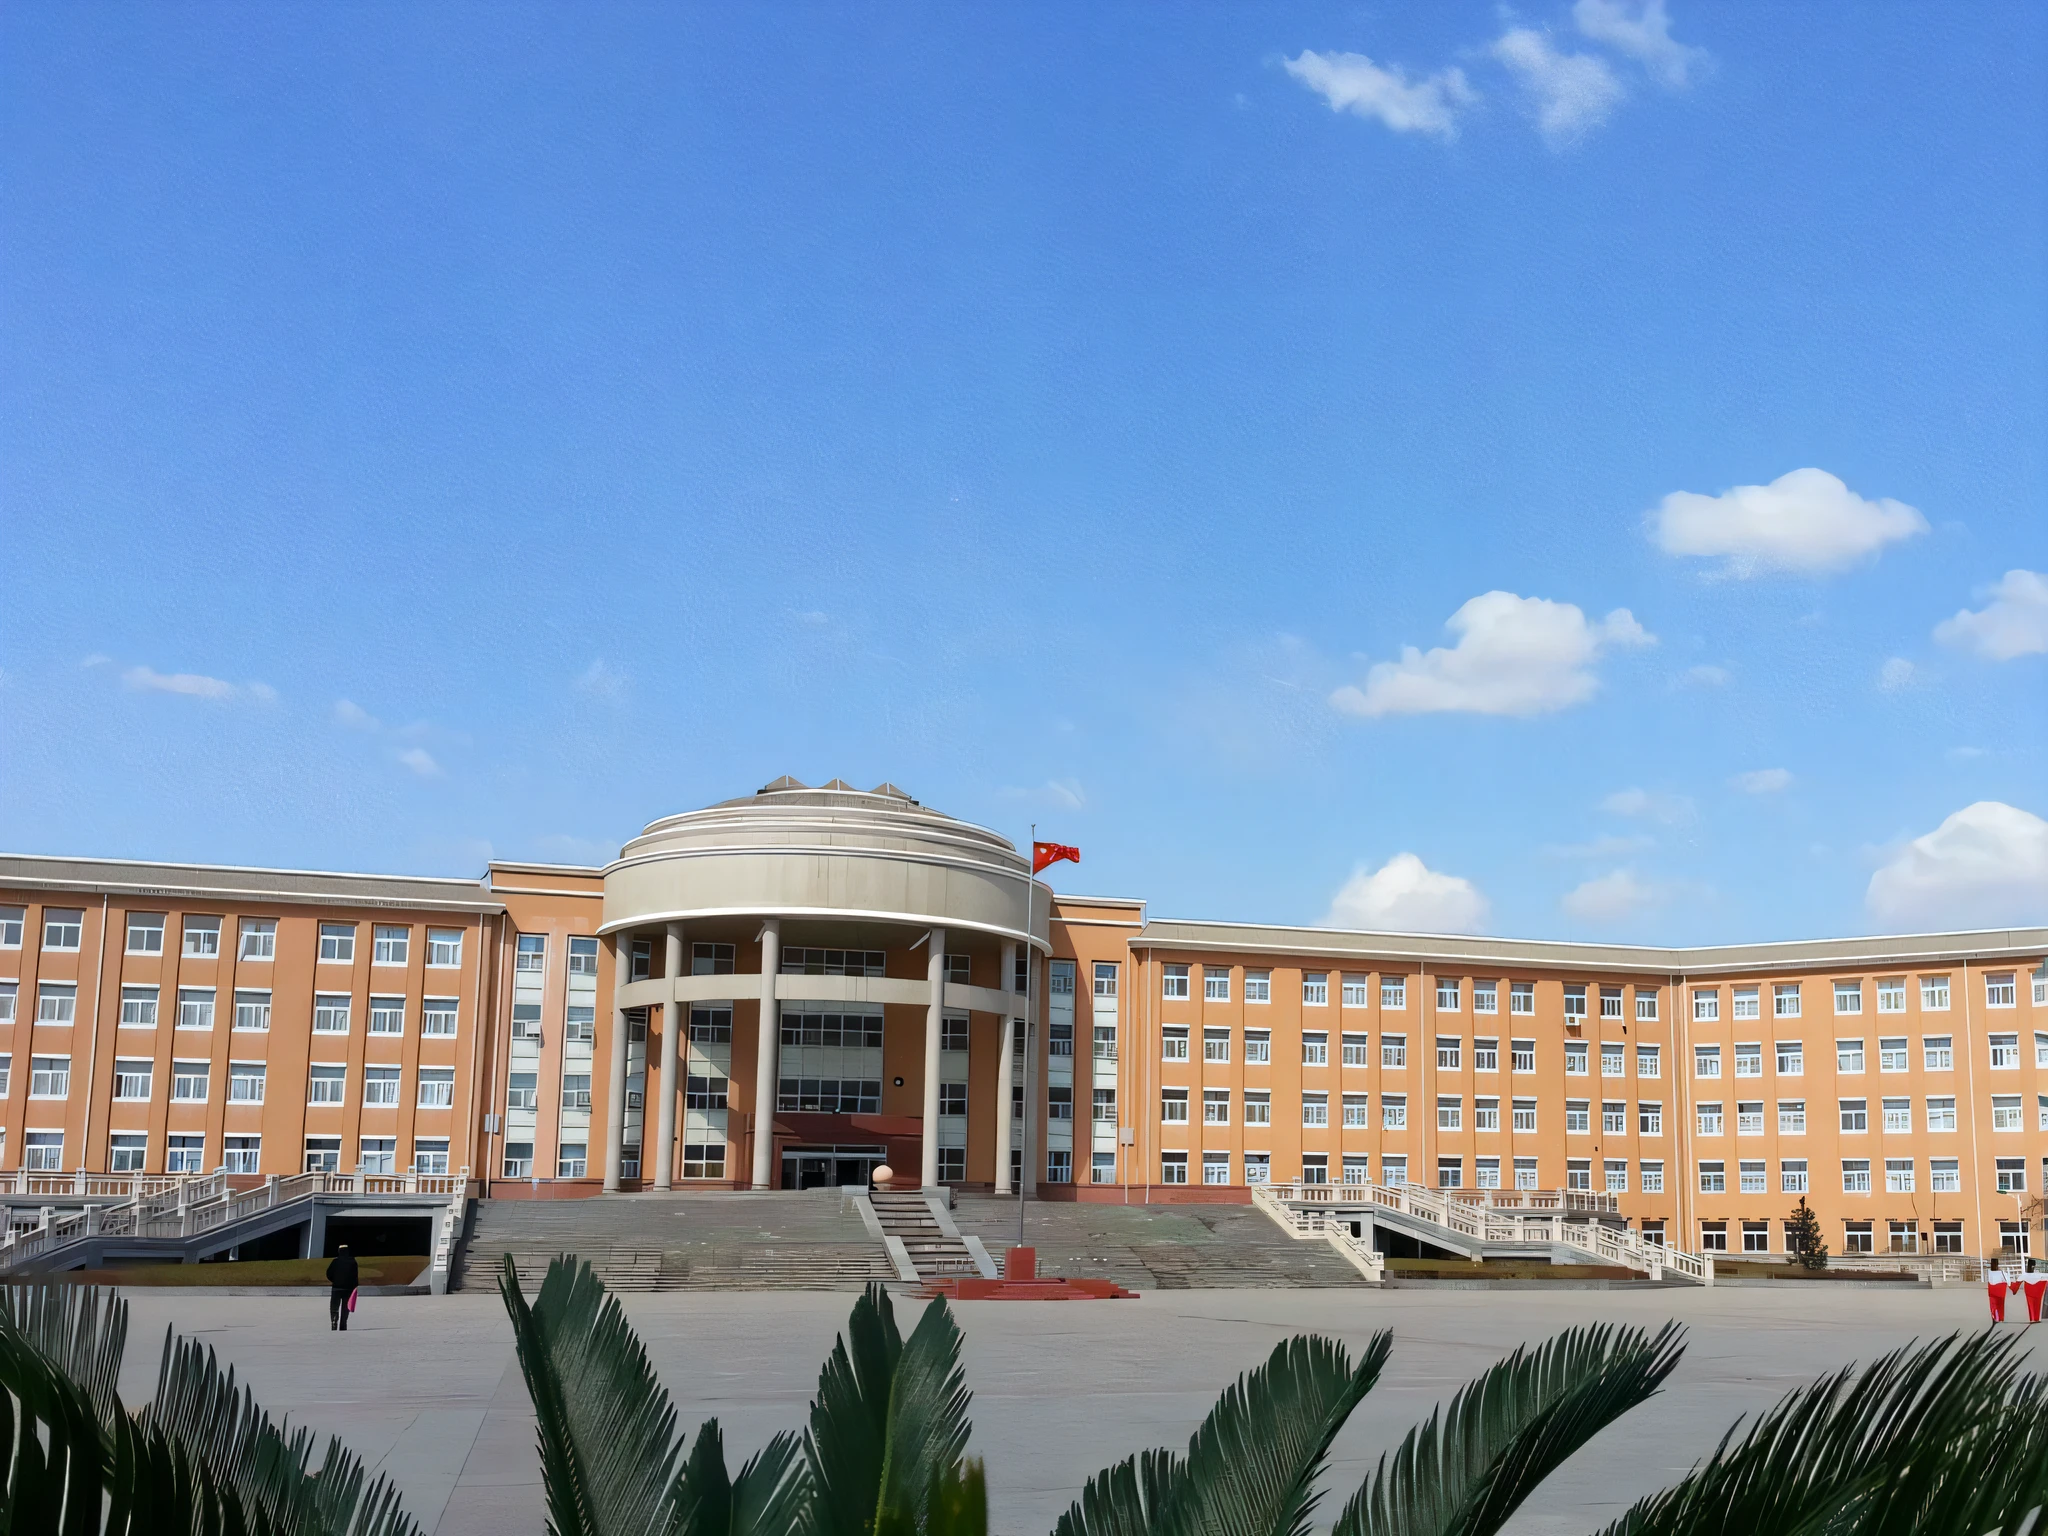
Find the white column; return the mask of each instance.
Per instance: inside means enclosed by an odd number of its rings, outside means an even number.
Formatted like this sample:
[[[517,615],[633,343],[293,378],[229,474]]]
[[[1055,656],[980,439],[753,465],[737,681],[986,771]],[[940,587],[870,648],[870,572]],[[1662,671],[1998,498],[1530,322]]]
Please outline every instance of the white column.
[[[934,927],[928,934],[928,979],[930,988],[923,1069],[921,1186],[928,1191],[938,1189],[938,1129],[940,1094],[938,1073],[941,1044],[946,970],[946,930]]]
[[[767,919],[761,933],[760,1018],[758,1030],[752,1160],[752,1189],[765,1190],[773,1188],[773,1119],[777,1096],[779,1028],[776,981],[779,964],[780,919]]]
[[[673,999],[674,981],[682,972],[683,931],[680,923],[671,923],[667,925],[664,974],[669,978],[669,998],[664,1002],[658,1109],[655,1133],[650,1139],[647,1130],[647,1116],[643,1107],[643,1142],[642,1153],[643,1187],[650,1159],[655,1169],[653,1187],[660,1190],[672,1189],[676,1156],[677,1111],[684,1011]]]
[[[1021,1007],[1020,1001],[1007,1008],[999,1021],[998,1054],[996,1093],[996,1159],[994,1175],[994,1190],[998,1195],[1011,1193],[1010,1163],[1013,1128],[1013,1082],[1012,1073],[1014,1042],[1020,1032],[1015,1016]],[[1013,989],[1017,961],[1022,945],[1011,945],[1009,970],[1004,978],[1004,991]]]
[[[1022,1137],[1022,1189],[1025,1197],[1036,1197],[1039,1180],[1037,1170],[1044,1158],[1038,1146],[1037,1131],[1043,1093],[1038,1087],[1035,1071],[1039,1053],[1039,1042],[1035,1030],[1039,1012],[1032,982],[1036,968],[1036,956],[1028,947],[1025,952],[1027,970],[1022,1029],[1024,1052],[1023,1084],[1024,1088],[1024,1111]]]
[[[628,1036],[629,1032],[625,1008],[618,1005],[618,997],[630,978],[630,936],[622,931],[616,936],[615,963],[614,1017],[612,1029],[603,1190],[616,1193],[620,1187],[624,1125]]]

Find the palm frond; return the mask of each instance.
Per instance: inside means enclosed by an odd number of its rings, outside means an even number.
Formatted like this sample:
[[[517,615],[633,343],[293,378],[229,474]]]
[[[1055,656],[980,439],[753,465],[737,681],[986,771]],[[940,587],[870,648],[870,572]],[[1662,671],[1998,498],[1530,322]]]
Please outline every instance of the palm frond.
[[[890,1400],[898,1363],[904,1349],[887,1292],[879,1283],[871,1283],[853,1308],[846,1334],[838,1338],[821,1371],[803,1444],[811,1491],[806,1523],[810,1536],[872,1536],[887,1454]]]
[[[1145,1536],[1161,1527],[1165,1512],[1173,1503],[1187,1472],[1183,1460],[1168,1450],[1156,1449],[1142,1452],[1095,1474],[1084,1486],[1081,1496],[1057,1522],[1052,1536]]]
[[[98,1536],[101,1518],[103,1445],[99,1418],[89,1395],[73,1382],[19,1332],[0,1329],[0,1400],[6,1400],[9,1436],[6,1476],[7,1530],[67,1536]]]
[[[551,1529],[559,1536],[646,1536],[670,1522],[678,1453],[676,1414],[623,1310],[585,1262],[565,1256],[554,1259],[530,1308],[520,1291],[516,1269],[507,1255],[500,1288],[514,1325],[517,1354],[536,1412]]]
[[[1447,1407],[1413,1428],[1342,1510],[1332,1536],[1492,1536],[1537,1485],[1602,1428],[1653,1394],[1682,1356],[1681,1330],[1671,1323],[1655,1334],[1597,1326],[1570,1329],[1533,1349],[1520,1348],[1459,1391]]]
[[[883,1468],[874,1512],[878,1523],[885,1511],[897,1511],[915,1528],[921,1528],[934,1486],[944,1480],[958,1481],[960,1460],[971,1431],[968,1410],[970,1399],[960,1361],[961,1335],[944,1298],[933,1298],[899,1354],[890,1384]]]
[[[731,1515],[727,1536],[793,1536],[800,1528],[811,1492],[800,1440],[795,1434],[785,1433],[774,1436],[764,1448],[746,1462],[732,1484]]]
[[[1987,1332],[1959,1343],[1955,1336],[1890,1352],[1859,1374],[1852,1367],[1792,1392],[1754,1421],[1745,1435],[1732,1428],[1709,1458],[1677,1485],[1640,1502],[1608,1530],[1608,1536],[1666,1536],[1734,1530],[1882,1533],[1989,1529],[2033,1506],[2009,1502],[2039,1485],[2039,1474],[2000,1471],[1991,1458],[2014,1445],[1994,1424],[2015,1401],[2038,1403],[2038,1397],[2017,1392],[2016,1335],[2001,1339]],[[1952,1518],[1960,1508],[1996,1504],[2002,1514],[1970,1524]]]
[[[728,1536],[731,1521],[733,1490],[725,1462],[722,1432],[716,1417],[703,1422],[678,1476],[670,1499],[669,1536]]]
[[[988,1517],[985,1473],[981,1462],[975,1458],[944,1469],[927,1494],[923,1536],[988,1536]]]
[[[114,1409],[128,1326],[128,1308],[115,1289],[64,1284],[37,1283],[0,1286],[0,1327],[15,1330],[59,1370],[85,1390],[104,1424]]]

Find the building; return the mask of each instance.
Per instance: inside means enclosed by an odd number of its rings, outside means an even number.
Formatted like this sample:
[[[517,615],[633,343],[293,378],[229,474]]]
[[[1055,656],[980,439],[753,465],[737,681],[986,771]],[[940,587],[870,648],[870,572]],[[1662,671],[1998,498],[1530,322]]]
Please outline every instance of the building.
[[[1068,1199],[1245,1200],[1253,1182],[1419,1182],[1468,1192],[1523,1188],[1611,1191],[1630,1222],[1683,1247],[1782,1254],[1784,1216],[1805,1195],[1835,1251],[1985,1251],[2007,1241],[2025,1248],[2048,1162],[2048,928],[1673,950],[1149,919],[1140,900],[1055,895],[1005,838],[924,807],[895,787],[805,786],[785,778],[750,796],[654,822],[603,869],[497,862],[479,882],[10,855],[0,859],[0,1179],[22,1173],[470,1169],[491,1195],[541,1197],[660,1187],[755,1188],[860,1182],[881,1162],[927,1180]]]

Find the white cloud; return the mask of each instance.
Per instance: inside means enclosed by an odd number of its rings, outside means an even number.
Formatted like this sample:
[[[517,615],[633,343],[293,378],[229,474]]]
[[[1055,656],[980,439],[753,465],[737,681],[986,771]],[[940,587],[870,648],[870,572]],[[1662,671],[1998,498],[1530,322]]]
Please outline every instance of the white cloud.
[[[332,710],[332,716],[337,723],[352,729],[374,732],[381,729],[381,722],[358,705],[347,699],[336,700]]]
[[[397,761],[422,778],[441,777],[443,770],[437,761],[424,748],[412,747],[397,753]]]
[[[1912,685],[1917,678],[1918,670],[1910,660],[1900,657],[1891,657],[1880,667],[1878,681],[1879,687],[1886,692],[1900,691]]]
[[[1560,859],[1590,858],[1607,859],[1643,851],[1655,846],[1655,839],[1645,834],[1623,835],[1603,835],[1579,844],[1547,844],[1540,850],[1545,857]]]
[[[1422,78],[1412,79],[1399,66],[1383,67],[1360,53],[1303,51],[1298,57],[1282,61],[1289,74],[1327,99],[1331,110],[1376,120],[1394,132],[1429,134],[1447,141],[1455,138],[1457,111],[1478,99],[1461,71],[1453,67]]]
[[[1458,644],[1425,652],[1404,646],[1399,661],[1377,663],[1369,671],[1363,688],[1345,684],[1328,697],[1340,712],[1361,716],[1455,711],[1523,717],[1556,711],[1588,701],[1599,687],[1591,666],[1609,647],[1649,645],[1655,642],[1627,609],[1616,609],[1595,625],[1575,605],[1495,591],[1470,599],[1445,623]]]
[[[1980,611],[1964,609],[1935,627],[1934,636],[1939,642],[1969,650],[1989,660],[2004,661],[2025,655],[2048,653],[2048,575],[2022,569],[2011,570],[1990,590],[1991,601]]]
[[[1639,62],[1651,76],[1670,89],[1683,89],[1695,73],[1704,72],[1712,60],[1705,50],[1676,42],[1670,35],[1670,20],[1663,0],[1644,0],[1634,7],[1621,0],[1576,0],[1573,15],[1579,31],[1585,36]]]
[[[1891,861],[1872,874],[1865,901],[1874,917],[1891,927],[1953,930],[1969,927],[2048,922],[2048,821],[2001,801],[1979,801],[1951,815],[1933,831],[1908,843]]]
[[[1485,923],[1489,908],[1486,898],[1466,879],[1429,870],[1417,855],[1405,852],[1397,854],[1375,872],[1359,867],[1336,894],[1320,926],[1336,928],[1437,933],[1475,932]]]
[[[1776,793],[1788,788],[1792,782],[1793,777],[1789,770],[1782,768],[1767,768],[1739,773],[1728,780],[1731,786],[1746,793],[1754,795]]]
[[[1669,894],[1662,889],[1642,881],[1629,869],[1621,868],[1582,883],[1564,896],[1560,902],[1567,914],[1581,921],[1600,924],[1612,924],[1628,920],[1663,904]]]
[[[1589,131],[1605,122],[1626,92],[1606,62],[1598,56],[1560,52],[1545,34],[1526,28],[1512,28],[1493,43],[1491,54],[1516,76],[1530,101],[1541,135],[1552,148],[1563,148],[1583,138]]]
[[[132,689],[214,700],[233,698],[239,691],[235,685],[220,679],[198,674],[160,674],[144,664],[128,668],[123,674],[123,682]]]
[[[1727,669],[1716,665],[1697,665],[1687,670],[1679,680],[1686,685],[1704,688],[1718,688],[1726,686],[1732,676]]]
[[[624,697],[627,681],[625,675],[600,658],[595,660],[574,680],[577,690],[591,696],[609,701],[616,701]]]
[[[999,792],[1004,798],[1012,801],[1051,805],[1059,809],[1070,810],[1083,810],[1088,802],[1083,788],[1075,778],[1049,780],[1037,787],[1007,786]]]
[[[1651,791],[1638,787],[1631,787],[1608,794],[1600,803],[1600,809],[1608,813],[1633,818],[1643,818],[1671,824],[1689,821],[1694,813],[1694,802],[1687,796]]]
[[[1666,554],[1725,559],[1724,574],[1747,578],[1764,571],[1823,572],[1842,568],[1874,555],[1886,545],[1927,531],[1928,523],[1918,510],[1892,499],[1868,500],[1855,494],[1837,477],[1815,467],[1791,470],[1768,486],[1740,485],[1715,496],[1681,491],[1668,494],[1646,519],[1653,539]]]
[[[1958,762],[1974,760],[1987,755],[1986,749],[1965,745],[1951,748],[1944,754],[1949,760]]]
[[[112,664],[113,658],[105,653],[92,653],[83,658],[80,663],[82,669],[91,669]]]

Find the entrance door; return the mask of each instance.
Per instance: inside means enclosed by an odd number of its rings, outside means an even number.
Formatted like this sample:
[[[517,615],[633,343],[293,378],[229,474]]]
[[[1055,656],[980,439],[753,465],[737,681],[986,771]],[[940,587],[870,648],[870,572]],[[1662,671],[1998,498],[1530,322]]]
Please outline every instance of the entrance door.
[[[792,1190],[850,1186],[864,1188],[870,1182],[874,1169],[886,1162],[886,1153],[882,1147],[855,1145],[784,1148],[783,1152],[781,1188]]]
[[[782,1184],[785,1189],[801,1190],[828,1186],[833,1183],[834,1159],[829,1153],[805,1152],[786,1152],[783,1158],[783,1177]]]

